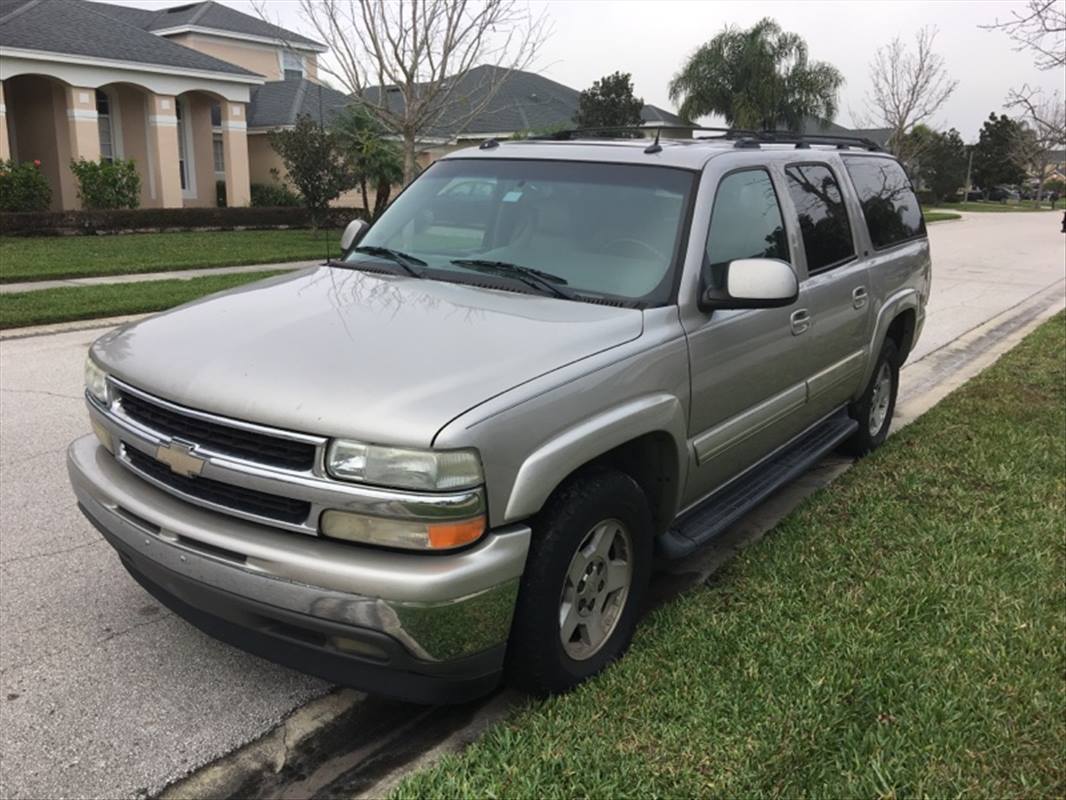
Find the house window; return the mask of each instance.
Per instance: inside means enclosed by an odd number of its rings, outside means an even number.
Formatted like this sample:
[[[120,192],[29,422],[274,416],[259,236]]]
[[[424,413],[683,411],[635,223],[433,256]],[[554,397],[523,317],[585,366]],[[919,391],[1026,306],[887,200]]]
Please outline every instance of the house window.
[[[185,120],[187,109],[184,101],[178,100],[175,105],[175,112],[177,123],[177,130],[180,184],[185,197],[196,196],[192,188],[191,155],[191,148],[187,139],[187,130]]]
[[[283,77],[285,80],[294,79],[302,79],[304,76],[304,63],[303,56],[285,49],[282,53],[282,61]]]
[[[217,177],[223,177],[225,172],[224,151],[222,136],[219,132],[213,135],[213,151],[214,171]]]
[[[211,108],[212,144],[213,165],[216,178],[220,178],[224,179],[225,168],[223,139],[222,130],[222,112],[220,104],[214,104]]]
[[[111,100],[106,93],[98,89],[95,93],[98,129],[101,159],[109,163],[113,161],[116,156],[116,151],[111,110]]]

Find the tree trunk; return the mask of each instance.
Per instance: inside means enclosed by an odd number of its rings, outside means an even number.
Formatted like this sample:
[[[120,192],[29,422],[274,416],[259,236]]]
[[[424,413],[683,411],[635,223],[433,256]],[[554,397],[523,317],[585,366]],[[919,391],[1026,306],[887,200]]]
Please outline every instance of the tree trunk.
[[[370,208],[368,196],[368,188],[365,176],[360,178],[360,186],[364,209],[369,215],[370,211]]]
[[[403,148],[404,163],[403,164],[403,172],[404,186],[408,185],[414,178],[417,172],[416,153],[416,135],[414,131],[404,131]]]
[[[376,194],[375,205],[373,213],[373,219],[377,219],[383,211],[388,203],[391,192],[391,182],[384,180],[378,183],[376,190]]]

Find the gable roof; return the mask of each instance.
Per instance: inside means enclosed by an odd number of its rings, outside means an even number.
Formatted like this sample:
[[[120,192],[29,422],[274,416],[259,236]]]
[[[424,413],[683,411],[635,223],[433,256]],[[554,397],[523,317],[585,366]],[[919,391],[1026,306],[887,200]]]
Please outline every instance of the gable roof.
[[[301,44],[324,50],[325,46],[316,41],[211,0],[166,8],[152,13],[153,17],[147,26],[147,30],[162,31],[177,27],[194,27],[267,38],[294,44]]]
[[[459,78],[452,95],[453,107],[445,111],[426,135],[432,137],[456,137],[511,133],[521,131],[539,131],[575,126],[573,121],[578,109],[580,92],[536,73],[484,65],[472,69]],[[645,123],[676,125],[685,124],[678,116],[655,106],[645,105],[640,114]],[[480,105],[495,84],[499,87],[485,108],[464,125],[459,124],[470,108]],[[402,97],[398,91],[385,87],[388,106],[397,111],[402,108]],[[379,104],[383,87],[370,87],[363,93],[368,103]]]
[[[95,58],[100,58],[243,76],[255,77],[256,73],[175,43],[144,30],[119,14],[100,12],[102,4],[78,0],[28,0],[12,2],[8,0],[0,8],[0,46]]]
[[[307,114],[317,121],[321,118],[327,126],[340,110],[352,102],[350,97],[332,88],[315,83],[305,78],[268,82],[252,89],[249,102],[247,124],[249,128],[277,127],[293,125],[299,115]]]

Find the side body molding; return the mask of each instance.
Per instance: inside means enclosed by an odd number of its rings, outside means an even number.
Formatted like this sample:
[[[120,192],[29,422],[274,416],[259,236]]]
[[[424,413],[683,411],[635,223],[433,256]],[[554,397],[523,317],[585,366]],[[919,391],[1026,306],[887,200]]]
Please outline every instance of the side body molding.
[[[537,512],[563,477],[589,461],[642,435],[657,432],[666,432],[673,439],[677,468],[678,482],[675,511],[679,503],[686,472],[686,418],[681,402],[673,396],[663,392],[632,399],[595,415],[559,433],[541,445],[526,458],[520,467],[506,506],[505,520],[523,519]]]

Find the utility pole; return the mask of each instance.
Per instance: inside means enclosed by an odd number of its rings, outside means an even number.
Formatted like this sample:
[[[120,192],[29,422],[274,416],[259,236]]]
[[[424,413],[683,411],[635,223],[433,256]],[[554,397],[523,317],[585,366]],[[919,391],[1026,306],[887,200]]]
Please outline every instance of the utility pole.
[[[973,154],[974,146],[972,145],[968,148],[969,150],[968,163],[966,176],[965,191],[963,201],[964,202],[968,201],[970,193],[972,189],[971,180],[971,175]]]

